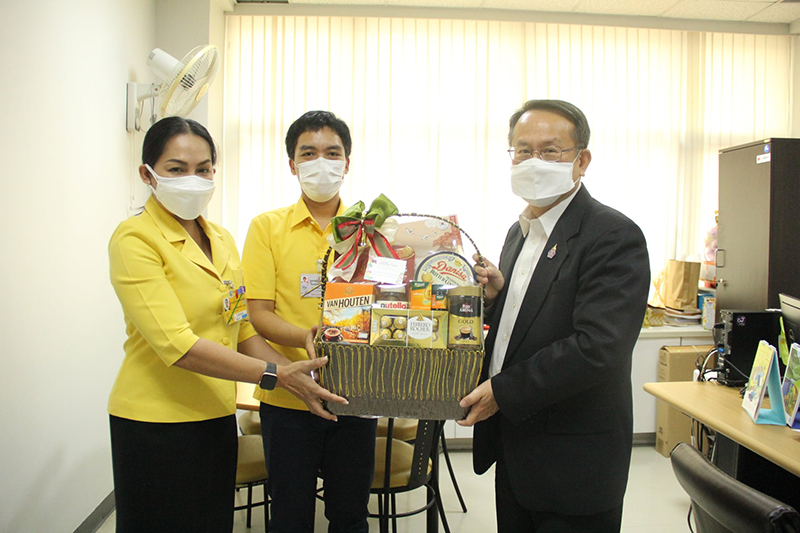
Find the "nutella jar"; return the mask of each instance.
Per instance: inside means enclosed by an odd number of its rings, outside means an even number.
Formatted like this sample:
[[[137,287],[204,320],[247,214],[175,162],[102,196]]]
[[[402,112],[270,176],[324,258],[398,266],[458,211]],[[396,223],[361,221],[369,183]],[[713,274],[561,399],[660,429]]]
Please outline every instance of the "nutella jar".
[[[459,286],[449,290],[447,295],[449,316],[448,325],[448,348],[459,348],[480,349],[482,345],[482,328],[481,303],[482,290],[481,286]]]

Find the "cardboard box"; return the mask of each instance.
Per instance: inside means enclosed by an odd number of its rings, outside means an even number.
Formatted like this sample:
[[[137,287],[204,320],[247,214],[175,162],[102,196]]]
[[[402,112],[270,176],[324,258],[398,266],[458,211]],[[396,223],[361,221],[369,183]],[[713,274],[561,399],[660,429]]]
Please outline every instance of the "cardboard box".
[[[331,282],[326,285],[320,331],[322,338],[328,342],[339,342],[363,344],[369,344],[370,322],[370,315],[374,294],[374,285],[370,284],[350,283],[335,283]]]
[[[447,347],[447,340],[446,336],[448,316],[447,311],[429,310],[401,310],[372,308],[372,324],[370,340],[370,345],[393,346],[408,346],[424,348],[437,348],[442,349]]]
[[[711,345],[700,345],[696,346],[663,346],[659,353],[658,382],[681,381],[692,381],[693,373],[696,368],[698,359],[705,357],[708,352],[715,347]],[[685,442],[691,444],[691,430],[692,422],[690,418],[661,400],[657,400],[656,415],[657,422],[656,445],[656,450],[667,458],[678,442]],[[717,362],[713,355],[706,368],[713,368]]]

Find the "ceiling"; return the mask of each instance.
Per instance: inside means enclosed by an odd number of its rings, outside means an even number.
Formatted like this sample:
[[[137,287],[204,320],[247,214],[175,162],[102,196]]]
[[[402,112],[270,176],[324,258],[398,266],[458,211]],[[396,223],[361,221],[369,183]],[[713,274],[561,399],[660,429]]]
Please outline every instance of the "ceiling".
[[[388,6],[405,7],[518,10],[583,14],[637,16],[676,19],[705,20],[788,24],[800,19],[800,0],[236,0],[241,4],[255,3],[262,4],[316,4],[330,6]]]

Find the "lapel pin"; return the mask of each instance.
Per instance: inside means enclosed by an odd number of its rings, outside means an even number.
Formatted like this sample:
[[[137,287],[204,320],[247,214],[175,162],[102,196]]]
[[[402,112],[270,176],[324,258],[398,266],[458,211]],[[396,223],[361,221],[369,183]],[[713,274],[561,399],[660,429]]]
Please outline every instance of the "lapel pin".
[[[552,259],[556,254],[557,246],[557,244],[556,244],[548,251],[547,256],[548,259]]]

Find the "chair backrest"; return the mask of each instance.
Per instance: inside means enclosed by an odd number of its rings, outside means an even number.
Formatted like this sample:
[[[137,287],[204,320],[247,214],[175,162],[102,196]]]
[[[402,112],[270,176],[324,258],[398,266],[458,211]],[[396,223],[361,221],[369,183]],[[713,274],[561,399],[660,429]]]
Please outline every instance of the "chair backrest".
[[[697,533],[752,533],[765,532],[795,533],[800,532],[800,516],[795,509],[732,478],[713,465],[696,449],[685,443],[681,443],[671,451],[671,462],[676,478],[692,501],[692,509],[697,527]]]
[[[416,437],[414,441],[414,450],[408,487],[412,489],[423,485],[428,480],[429,474],[429,464],[434,458],[434,454],[438,449],[439,435],[442,430],[443,422],[439,421],[425,420],[418,421]]]

